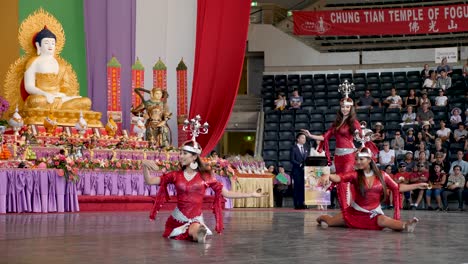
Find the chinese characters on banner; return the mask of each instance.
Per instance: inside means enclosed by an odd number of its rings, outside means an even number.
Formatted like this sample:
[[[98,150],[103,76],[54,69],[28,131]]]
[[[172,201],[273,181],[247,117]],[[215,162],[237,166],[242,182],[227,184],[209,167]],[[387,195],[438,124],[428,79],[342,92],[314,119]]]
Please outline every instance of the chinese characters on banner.
[[[412,35],[438,33],[459,32],[468,31],[468,4],[462,4],[458,5],[452,5],[440,6],[390,9],[344,10],[320,11],[293,11],[294,27],[294,35],[301,35],[346,36],[353,35]]]

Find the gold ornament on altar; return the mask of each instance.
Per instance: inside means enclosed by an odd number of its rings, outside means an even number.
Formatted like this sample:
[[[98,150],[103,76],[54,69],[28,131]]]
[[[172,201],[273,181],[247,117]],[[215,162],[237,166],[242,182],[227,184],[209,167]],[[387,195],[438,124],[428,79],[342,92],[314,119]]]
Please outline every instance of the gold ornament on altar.
[[[113,120],[112,115],[109,115],[108,120],[108,122],[105,127],[106,131],[108,135],[108,136],[113,137],[115,136],[117,131],[118,127],[115,121]]]
[[[91,127],[103,127],[100,121],[101,113],[90,111],[92,101],[88,98],[79,96],[79,86],[76,74],[70,64],[59,55],[65,45],[65,35],[62,26],[54,16],[40,8],[24,20],[20,26],[18,37],[21,48],[25,51],[25,55],[16,60],[10,67],[5,80],[4,87],[1,91],[1,95],[12,104],[18,105],[21,113],[23,115],[25,124],[43,124],[45,118],[51,113],[55,115],[59,125],[73,126],[73,122],[79,117],[81,110],[90,123]]]
[[[51,113],[49,113],[45,119],[43,124],[45,128],[47,133],[51,134],[55,134],[57,126],[57,120],[55,116]]]

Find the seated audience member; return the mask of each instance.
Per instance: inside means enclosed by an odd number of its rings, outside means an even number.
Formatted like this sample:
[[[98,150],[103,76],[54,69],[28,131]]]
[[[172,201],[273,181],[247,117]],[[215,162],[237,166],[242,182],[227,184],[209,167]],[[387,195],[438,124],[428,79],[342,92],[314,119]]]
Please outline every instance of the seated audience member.
[[[459,211],[463,211],[463,189],[465,185],[465,178],[461,172],[461,167],[457,165],[453,167],[453,174],[451,174],[448,178],[447,184],[442,194],[443,202],[446,211],[450,210],[449,209],[448,204],[448,196],[455,194],[459,203],[458,209]]]
[[[457,153],[457,160],[456,160],[452,162],[450,167],[449,174],[453,174],[453,168],[456,166],[460,166],[461,170],[461,172],[466,178],[468,175],[468,162],[464,160],[463,159],[464,154],[462,150],[458,150]]]
[[[425,103],[429,104],[428,105],[429,108],[430,106],[431,108],[432,104],[429,98],[428,97],[427,93],[428,92],[424,91],[421,93],[420,102],[419,100],[419,105],[421,106]]]
[[[415,108],[417,108],[419,105],[419,99],[416,95],[416,93],[414,89],[410,89],[409,91],[409,95],[405,98],[405,105],[406,107],[411,106]]]
[[[448,101],[448,97],[444,95],[444,91],[443,89],[439,89],[439,94],[436,98],[435,96],[435,106],[447,106]]]
[[[408,125],[412,125],[417,124],[416,119],[416,113],[413,112],[413,106],[410,105],[406,107],[407,111],[404,115],[403,113],[402,120],[403,122],[400,124],[403,126]]]
[[[442,71],[443,73],[443,71],[447,73],[448,74],[452,73],[452,68],[447,63],[447,58],[443,58],[440,65],[437,68],[437,73],[441,74]]]
[[[428,121],[432,126],[434,123],[434,114],[429,108],[429,104],[427,103],[423,103],[417,114],[417,120],[421,125],[424,121]]]
[[[441,152],[437,152],[435,155],[435,159],[433,163],[432,161],[432,165],[437,165],[441,166],[441,170],[445,172],[449,171],[450,167],[450,164],[444,160],[444,154]]]
[[[414,152],[416,149],[416,138],[414,134],[414,130],[413,128],[409,128],[406,133],[405,140],[405,150],[408,150]]]
[[[438,207],[435,209],[442,212],[443,208],[441,196],[442,189],[446,181],[446,174],[442,169],[442,167],[438,164],[434,164],[430,170],[429,175],[429,187],[432,187],[426,190],[426,205],[428,210],[433,210],[433,208],[431,204],[431,198],[432,194],[433,194],[436,200]]]
[[[429,121],[423,121],[422,124],[422,131],[421,131],[426,142],[427,143],[431,143],[436,138],[431,129],[431,125]]]
[[[372,96],[371,97],[371,93],[369,89],[366,89],[364,95],[359,98],[356,103],[358,109],[372,109],[374,105],[375,106],[381,106],[380,101]]]
[[[443,147],[442,141],[440,138],[436,138],[438,139],[435,139],[435,143],[433,148],[431,151],[430,162],[435,162],[436,158],[436,153],[441,153],[443,154],[443,158],[441,158],[445,161],[447,157],[448,153],[447,149]],[[445,171],[447,171],[446,169]]]
[[[461,114],[461,109],[457,107],[456,107],[451,110],[450,124],[451,122],[452,127],[458,127],[459,123],[463,122],[462,121]]]
[[[280,165],[278,167],[278,173],[275,178],[274,181],[274,195],[275,203],[276,207],[282,207],[283,203],[283,199],[287,192],[291,183],[291,179],[289,175],[285,173],[284,167]]]
[[[459,123],[458,124],[458,128],[454,130],[454,141],[457,143],[461,143],[467,139],[468,137],[468,132],[465,128],[465,125],[461,122]]]
[[[444,143],[446,142],[448,143],[449,138],[450,140],[451,131],[452,133],[451,129],[447,128],[444,120],[440,120],[439,122],[440,126],[440,129],[436,131],[436,133],[437,137],[441,139],[443,144]]]
[[[385,133],[383,124],[381,122],[377,122],[374,126],[374,130],[372,136],[372,140],[379,148],[385,139]]]
[[[292,95],[290,99],[290,109],[297,110],[297,109],[301,109],[301,106],[303,102],[303,98],[301,95],[300,97],[297,89],[294,89]]]
[[[388,108],[397,108],[401,109],[402,105],[402,100],[400,96],[396,94],[396,90],[397,89],[393,88],[391,90],[391,95],[387,97],[384,101],[385,102],[383,103],[388,105]]]
[[[428,169],[430,165],[430,163],[428,159],[429,158],[426,154],[426,152],[420,152],[418,156],[418,164],[423,164],[425,167],[425,169]]]
[[[428,182],[429,177],[429,173],[424,163],[418,163],[416,171],[412,173],[409,180],[410,184],[419,183],[424,183]],[[424,194],[424,190],[414,190],[415,196],[417,193],[417,198],[415,203],[412,202],[412,197],[410,197],[410,209],[414,210],[418,208],[418,206],[422,200]]]
[[[381,169],[384,170],[387,165],[394,166],[396,156],[395,155],[395,151],[392,149],[390,149],[390,145],[388,141],[385,141],[383,144],[383,150],[380,151],[378,157],[379,155],[379,164]]]
[[[430,77],[425,79],[423,85],[422,89],[435,89],[437,84],[437,73],[434,71],[430,71]]]
[[[468,78],[468,57],[466,61],[466,62],[463,66],[462,71],[462,75],[466,78],[464,79]]]
[[[391,140],[390,146],[395,152],[396,157],[398,157],[400,155],[405,153],[405,142],[403,138],[401,137],[401,133],[400,131],[396,131],[395,134],[395,138]]]
[[[406,163],[404,162],[400,162],[398,167],[398,171],[394,176],[394,181],[398,184],[402,184],[400,183],[407,184],[409,183],[411,173],[407,171]],[[408,204],[411,204],[410,200],[411,192],[405,192],[403,195],[403,197],[400,197],[401,201],[401,206],[404,206],[406,200]],[[404,196],[404,200],[403,198]]]
[[[387,200],[383,202],[386,204],[383,207],[382,205],[382,209],[392,209],[394,208],[393,203],[393,196],[391,191],[387,189]],[[386,165],[384,171],[395,181],[396,181],[394,177],[395,177],[392,170],[394,170],[393,169],[392,165]]]
[[[216,160],[219,159],[219,155],[216,150],[212,150],[214,151],[211,151],[210,156],[211,158]]]
[[[436,88],[442,89],[445,90],[451,88],[452,84],[452,82],[451,77],[447,76],[447,73],[443,68],[440,73],[441,76],[439,77],[437,81]]]
[[[405,168],[407,172],[412,172],[414,168],[417,165],[416,162],[413,157],[413,152],[411,151],[407,151],[405,154],[404,160],[403,161],[405,165]]]
[[[424,80],[431,77],[430,76],[430,75],[432,71],[430,69],[428,64],[424,64],[423,70],[421,72],[421,76],[422,80]]]
[[[277,99],[274,101],[275,105],[275,110],[279,110],[280,111],[284,110],[287,106],[287,101],[285,95],[283,93],[279,93]]]

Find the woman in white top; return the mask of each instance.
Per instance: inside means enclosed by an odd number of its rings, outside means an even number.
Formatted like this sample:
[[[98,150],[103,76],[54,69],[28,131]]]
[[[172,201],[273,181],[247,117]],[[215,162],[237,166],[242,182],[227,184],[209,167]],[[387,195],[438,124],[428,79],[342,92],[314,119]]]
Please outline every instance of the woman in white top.
[[[403,114],[401,126],[408,125],[412,125],[417,123],[416,120],[416,113],[413,112],[413,108],[410,104],[408,107],[407,105],[407,112],[404,114]]]
[[[436,87],[437,79],[437,75],[435,71],[431,71],[430,76],[430,78],[425,79],[424,83],[423,84],[423,89],[426,88],[430,89],[434,89]]]
[[[444,120],[440,120],[440,129],[436,131],[436,136],[442,140],[442,142],[446,142],[450,137],[451,131],[450,129],[446,127],[446,124]]]
[[[435,96],[435,106],[446,106],[448,101],[448,100],[447,96],[444,95],[444,91],[443,89],[439,89],[439,94],[436,98]]]

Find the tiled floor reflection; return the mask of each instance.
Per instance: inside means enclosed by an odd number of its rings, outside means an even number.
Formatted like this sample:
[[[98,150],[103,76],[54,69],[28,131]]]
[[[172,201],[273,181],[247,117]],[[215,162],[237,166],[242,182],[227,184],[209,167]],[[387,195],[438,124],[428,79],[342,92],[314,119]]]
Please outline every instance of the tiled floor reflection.
[[[0,215],[0,263],[195,263],[377,263],[468,263],[468,212],[451,212],[403,211],[403,218],[417,216],[422,220],[413,234],[400,233],[389,231],[370,231],[341,228],[320,229],[316,226],[315,219],[321,212],[315,211],[296,211],[289,209],[228,210],[224,214],[226,231],[221,235],[213,235],[205,245],[187,242],[169,240],[161,237],[165,221],[170,212],[162,212],[154,223],[149,221],[147,212],[54,214],[24,214]],[[214,228],[214,217],[208,210],[205,215],[208,226]]]

